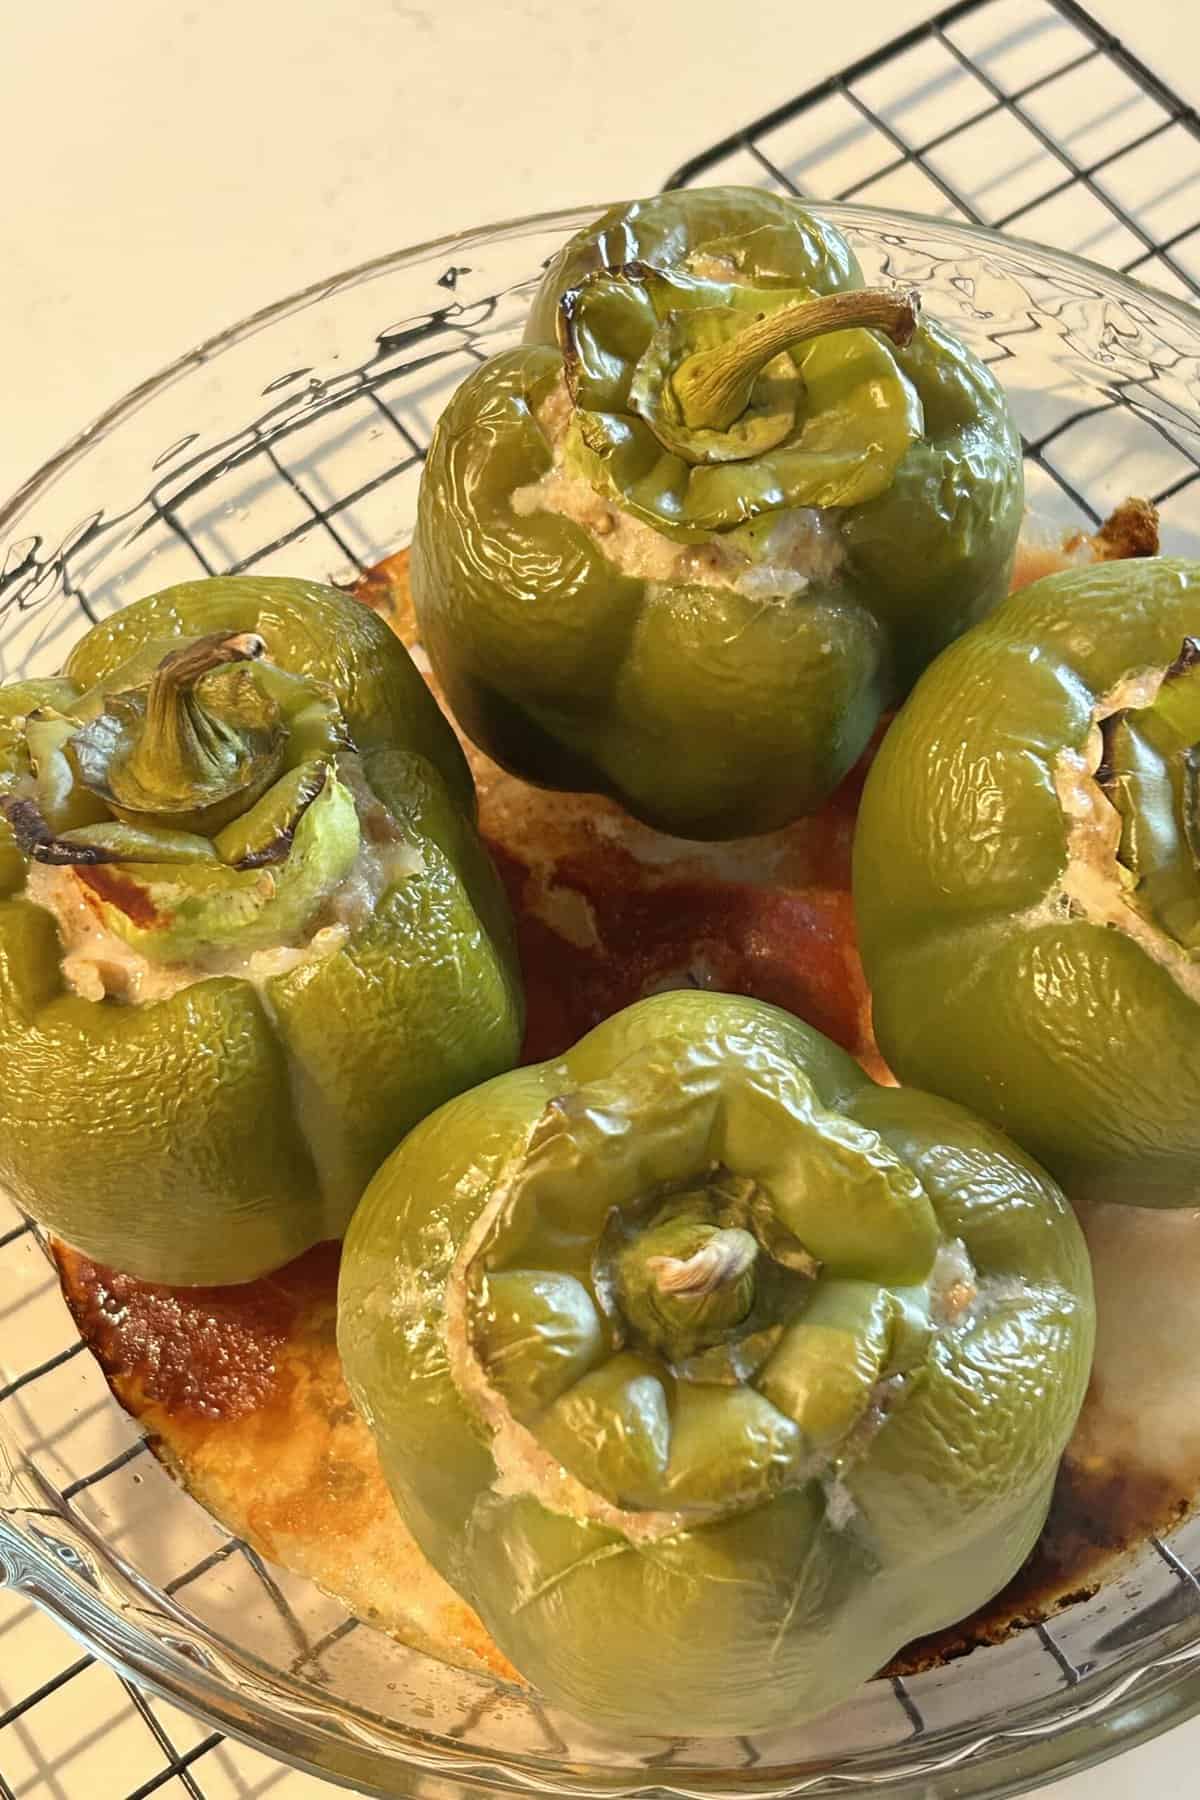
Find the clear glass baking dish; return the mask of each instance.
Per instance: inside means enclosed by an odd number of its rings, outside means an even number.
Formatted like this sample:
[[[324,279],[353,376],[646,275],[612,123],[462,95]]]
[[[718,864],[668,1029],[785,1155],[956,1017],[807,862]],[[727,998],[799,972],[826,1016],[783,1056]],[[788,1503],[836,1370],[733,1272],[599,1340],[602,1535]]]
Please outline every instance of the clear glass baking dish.
[[[1200,1710],[1200,1523],[1151,1543],[1095,1598],[998,1646],[905,1681],[876,1681],[826,1719],[756,1741],[608,1740],[518,1691],[441,1664],[352,1621],[339,1604],[230,1538],[160,1467],[79,1341],[37,1234],[0,1198],[0,1577],[32,1596],[91,1650],[229,1733],[367,1793],[446,1797],[531,1790],[567,1794],[1001,1796],[1090,1764]],[[532,283],[562,238],[595,213],[593,209],[521,220],[400,252],[320,284],[237,325],[141,387],[84,432],[0,510],[0,679],[53,671],[88,623],[144,593],[198,573],[250,569],[348,581],[409,538],[423,449],[442,404],[474,361],[516,341]],[[1027,439],[1029,501],[1042,518],[1065,525],[1098,518],[1129,493],[1160,494],[1165,549],[1200,554],[1200,317],[1184,304],[1073,258],[960,225],[848,206],[828,206],[872,278],[920,285],[928,308],[998,368]]]

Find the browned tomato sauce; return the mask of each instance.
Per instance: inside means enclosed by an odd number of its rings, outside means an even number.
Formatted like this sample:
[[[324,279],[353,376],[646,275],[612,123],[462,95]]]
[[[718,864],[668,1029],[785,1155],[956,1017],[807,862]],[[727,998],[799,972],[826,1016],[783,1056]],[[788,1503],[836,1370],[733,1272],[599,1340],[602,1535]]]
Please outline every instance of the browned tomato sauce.
[[[269,1278],[232,1288],[173,1288],[143,1282],[106,1268],[63,1246],[57,1254],[79,1332],[111,1378],[136,1382],[139,1393],[171,1414],[202,1420],[232,1420],[257,1411],[277,1398],[280,1350],[315,1311],[335,1304],[339,1246],[323,1243]]]

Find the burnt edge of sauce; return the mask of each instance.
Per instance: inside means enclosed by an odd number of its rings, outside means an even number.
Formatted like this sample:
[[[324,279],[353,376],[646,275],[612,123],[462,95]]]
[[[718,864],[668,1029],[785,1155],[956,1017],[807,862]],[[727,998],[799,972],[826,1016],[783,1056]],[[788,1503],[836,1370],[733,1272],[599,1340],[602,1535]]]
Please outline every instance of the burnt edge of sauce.
[[[237,1287],[179,1288],[147,1283],[107,1268],[58,1242],[53,1247],[65,1298],[83,1340],[99,1362],[118,1400],[135,1413],[147,1402],[153,1402],[175,1418],[230,1422],[266,1406],[275,1393],[280,1351],[302,1327],[317,1300],[335,1301],[339,1246],[320,1244],[275,1275]]]

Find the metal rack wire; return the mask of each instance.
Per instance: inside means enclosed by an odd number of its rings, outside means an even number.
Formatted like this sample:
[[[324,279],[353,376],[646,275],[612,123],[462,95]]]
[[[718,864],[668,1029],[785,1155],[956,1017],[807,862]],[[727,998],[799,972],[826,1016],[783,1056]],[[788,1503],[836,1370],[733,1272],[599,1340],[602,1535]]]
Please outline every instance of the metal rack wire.
[[[960,0],[935,17],[683,163],[666,185],[738,179],[818,199],[851,199],[970,219],[1077,250],[1177,292],[1200,296],[1200,117],[1072,0]],[[160,455],[148,504],[134,517],[95,516],[53,551],[34,539],[14,546],[0,571],[0,618],[13,608],[35,621],[40,594],[67,591],[90,620],[114,605],[103,571],[103,553],[118,532],[150,561],[171,545],[184,559],[178,575],[263,570],[319,539],[331,568],[352,576],[371,564],[371,499],[416,476],[428,441],[428,419],[482,350],[476,338],[509,296],[472,302],[456,292],[469,269],[451,266],[441,278],[446,304],[403,330],[381,333],[369,361],[309,390],[307,369],[288,370],[268,386],[259,416],[245,429],[199,451],[183,438]],[[207,1800],[206,1776],[226,1744],[120,1681],[114,1701],[143,1733],[155,1767],[129,1781],[123,1800],[147,1800],[153,1793]],[[296,1670],[316,1674],[358,1626],[344,1618],[317,1635],[298,1620],[272,1574],[247,1546],[225,1537],[163,1583],[167,1592],[180,1594],[236,1557],[250,1569],[295,1653]],[[98,1666],[91,1655],[68,1657],[5,1707],[0,1653],[0,1800],[14,1800],[5,1746]],[[1083,513],[1100,516],[1060,448],[1089,412],[1076,410],[1027,442],[1027,454]],[[147,1445],[140,1437],[114,1449],[62,1488],[69,1499],[117,1479],[135,1479]],[[1200,458],[1168,426],[1150,420],[1176,458],[1154,498],[1168,505],[1200,478]],[[84,1348],[78,1341],[40,1358],[0,1387],[0,1407],[48,1380]],[[0,1296],[19,1260],[39,1254],[29,1224],[0,1210]],[[339,435],[365,432],[378,444],[373,473],[346,485],[337,476]],[[271,507],[250,506],[254,535],[243,540],[222,497],[235,478],[242,496],[271,495]],[[1169,1585],[1195,1603],[1197,1577],[1166,1545],[1157,1547]],[[1048,1627],[1038,1633],[1059,1681],[1075,1684],[1082,1674]],[[912,1734],[926,1725],[908,1687],[894,1683],[895,1700]],[[93,1787],[63,1787],[52,1770],[46,1790],[73,1800],[117,1800]],[[36,654],[55,666],[57,625],[36,636]]]
[[[1162,140],[1177,131],[1200,147],[1200,116],[1074,0],[961,0],[681,164],[666,186],[751,177],[810,198],[901,205],[1026,235],[1060,248],[1095,254],[1094,236],[1108,223],[1132,241],[1133,254],[1098,258],[1141,279],[1200,295],[1200,239],[1195,196],[1179,195],[1188,173],[1200,174],[1200,156],[1180,170]],[[1147,195],[1130,201],[1128,158],[1147,149],[1170,178],[1152,198],[1156,208],[1167,191],[1182,203],[1173,226],[1157,229],[1147,216]],[[1096,204],[1075,227],[1079,243],[1038,228],[1038,213],[1064,196]],[[860,165],[852,180],[837,179],[848,158]],[[1069,109],[1065,128],[1054,116],[1060,106]]]
[[[666,186],[743,180],[810,199],[894,205],[1015,233],[1087,256],[1184,297],[1200,296],[1200,116],[1074,0],[961,0],[681,164]],[[1050,454],[1095,408],[1068,413],[1043,434],[1025,440],[1025,453],[1083,514],[1099,519],[1064,459]],[[1200,476],[1200,459],[1172,436],[1188,463],[1150,496],[1159,506],[1177,498]]]

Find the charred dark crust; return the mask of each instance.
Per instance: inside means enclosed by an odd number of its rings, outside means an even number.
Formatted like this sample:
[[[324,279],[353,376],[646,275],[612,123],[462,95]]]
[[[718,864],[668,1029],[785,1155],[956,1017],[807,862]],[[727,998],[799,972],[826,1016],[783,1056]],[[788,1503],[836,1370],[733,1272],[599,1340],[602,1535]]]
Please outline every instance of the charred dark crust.
[[[1200,641],[1190,636],[1184,639],[1179,655],[1165,671],[1164,682],[1169,682],[1188,672],[1200,661]]]
[[[286,861],[291,852],[296,831],[303,816],[325,788],[328,778],[328,770],[323,768],[309,793],[303,797],[289,822],[270,840],[258,849],[237,860],[232,866],[239,871],[247,871],[278,864]]]
[[[1115,773],[1112,750],[1115,732],[1128,716],[1129,709],[1125,708],[1113,713],[1099,722],[1102,749],[1101,758],[1095,772],[1095,781],[1111,800],[1115,779]]]
[[[296,820],[276,836],[270,843],[238,860],[230,866],[240,871],[249,871],[279,864],[285,861],[290,853],[300,814]]]
[[[9,795],[0,798],[0,813],[8,822],[19,850],[32,861],[56,867],[111,865],[139,860],[107,847],[78,841],[54,834],[33,798]],[[264,845],[230,865],[241,872],[283,863],[291,852],[296,830],[304,815],[326,786],[329,771],[323,768],[310,793],[304,796],[288,824]]]
[[[32,860],[50,866],[67,866],[111,864],[125,859],[105,847],[73,841],[56,835],[50,828],[35,801],[27,797],[8,796],[0,799],[0,811],[8,822],[19,849]]]
[[[556,317],[556,332],[559,348],[563,358],[565,380],[573,403],[575,398],[579,364],[576,336],[576,319],[579,289],[568,289],[559,302]]]
[[[1131,496],[1117,506],[1090,540],[1099,561],[1152,557],[1160,553],[1158,510],[1151,501]]]
[[[559,301],[556,316],[556,335],[564,363],[564,373],[572,401],[575,401],[579,361],[576,323],[581,296],[590,282],[602,276],[613,276],[641,283],[661,272],[647,262],[635,261],[613,265],[602,265],[593,269],[572,287],[565,291]]]

